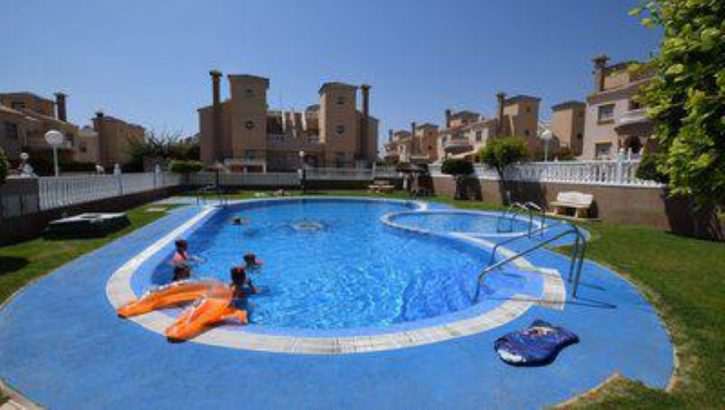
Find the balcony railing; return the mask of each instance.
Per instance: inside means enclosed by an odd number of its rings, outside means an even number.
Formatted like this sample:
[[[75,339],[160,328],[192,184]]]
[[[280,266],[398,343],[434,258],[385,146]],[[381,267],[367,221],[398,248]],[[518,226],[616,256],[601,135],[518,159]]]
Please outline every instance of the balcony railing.
[[[621,115],[616,121],[616,127],[643,123],[649,122],[644,109],[638,109],[629,111]]]

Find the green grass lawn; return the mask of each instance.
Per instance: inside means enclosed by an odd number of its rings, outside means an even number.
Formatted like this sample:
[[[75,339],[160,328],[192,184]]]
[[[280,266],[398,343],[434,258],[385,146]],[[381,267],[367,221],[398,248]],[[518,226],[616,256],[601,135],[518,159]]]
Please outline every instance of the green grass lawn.
[[[71,240],[45,240],[40,238],[8,246],[0,246],[0,302],[4,301],[17,290],[30,281],[82,255],[102,246],[115,239],[156,220],[164,216],[167,212],[146,212],[151,206],[147,205],[132,209],[126,212],[131,225],[106,237],[102,238]],[[173,205],[165,205],[161,206],[153,205],[154,208],[161,208],[170,209]]]
[[[661,312],[677,346],[680,370],[678,374],[679,381],[671,392],[649,389],[639,383],[623,379],[617,379],[595,394],[574,403],[572,407],[612,408],[674,408],[712,409],[725,408],[725,335],[725,244],[680,237],[648,227],[588,222],[585,226],[593,235],[587,253],[587,257],[607,265],[636,283]],[[4,300],[29,281],[71,260],[160,217],[164,213],[147,213],[144,206],[127,212],[133,225],[108,238],[66,241],[46,241],[39,239],[0,248],[0,300]],[[500,209],[500,207],[469,201],[457,201],[447,198],[435,197],[431,200],[466,209]],[[372,196],[360,191],[309,192],[309,196]],[[228,196],[235,199],[252,198],[254,192],[248,191]],[[395,193],[376,197],[408,198],[406,194]]]

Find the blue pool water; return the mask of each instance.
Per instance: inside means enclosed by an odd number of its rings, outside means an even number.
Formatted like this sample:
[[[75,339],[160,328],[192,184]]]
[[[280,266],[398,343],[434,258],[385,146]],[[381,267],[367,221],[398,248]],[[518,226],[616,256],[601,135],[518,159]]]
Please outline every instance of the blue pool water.
[[[428,212],[405,213],[399,215],[395,215],[391,220],[395,223],[410,227],[441,233],[451,232],[466,233],[497,234],[497,227],[501,228],[501,232],[525,232],[528,228],[528,221],[523,221],[515,219],[507,218],[500,220],[497,215],[490,214],[440,211],[426,211]]]
[[[189,237],[190,253],[203,257],[207,261],[195,267],[194,277],[211,276],[229,282],[229,268],[241,263],[244,252],[253,252],[265,262],[261,272],[250,275],[256,285],[262,289],[262,294],[249,296],[247,305],[252,323],[273,327],[317,329],[331,329],[382,326],[433,317],[470,307],[477,274],[488,259],[487,251],[458,241],[409,232],[387,226],[379,221],[383,214],[414,209],[412,203],[333,199],[327,200],[299,200],[240,204],[220,210]],[[163,263],[154,270],[152,282],[163,283],[170,279],[171,268]],[[234,216],[243,217],[243,225],[231,225]]]

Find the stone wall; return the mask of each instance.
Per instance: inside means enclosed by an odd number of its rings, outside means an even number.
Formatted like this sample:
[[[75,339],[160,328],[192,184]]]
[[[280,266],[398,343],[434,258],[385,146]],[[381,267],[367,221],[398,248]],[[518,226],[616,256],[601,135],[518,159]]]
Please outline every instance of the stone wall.
[[[565,191],[575,191],[594,195],[594,200],[590,216],[606,221],[618,223],[645,225],[690,236],[701,236],[703,232],[713,229],[722,235],[722,229],[718,226],[714,228],[706,222],[713,223],[709,218],[695,218],[691,203],[686,199],[668,197],[665,188],[655,187],[613,186],[558,183],[541,183],[517,181],[510,181],[509,186],[512,200],[522,202],[532,201],[550,208],[549,204],[556,199],[557,193]],[[493,204],[503,204],[506,195],[499,181],[471,178],[466,183],[466,192],[469,198]],[[435,190],[438,195],[454,196],[455,182],[452,177],[444,176],[433,177]],[[696,226],[695,220],[702,221]]]

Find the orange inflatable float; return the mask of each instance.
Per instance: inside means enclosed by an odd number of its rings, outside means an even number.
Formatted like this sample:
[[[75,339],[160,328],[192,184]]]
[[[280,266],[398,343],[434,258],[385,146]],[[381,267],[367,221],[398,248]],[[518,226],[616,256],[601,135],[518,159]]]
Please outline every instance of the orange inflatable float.
[[[219,287],[224,287],[225,285],[219,281],[211,280],[194,281],[186,280],[184,281],[174,282],[164,286],[150,290],[137,300],[129,302],[117,310],[118,315],[125,318],[148,313],[154,310],[191,302],[201,298],[208,294],[210,290]]]
[[[165,332],[166,336],[172,340],[186,340],[196,336],[210,326],[229,319],[233,319],[243,324],[248,324],[247,311],[234,309],[231,305],[233,294],[232,290],[228,288],[219,288],[211,291],[208,295],[194,303],[191,307],[185,310]]]
[[[165,332],[168,338],[174,340],[186,340],[194,337],[210,326],[226,320],[233,319],[243,324],[248,324],[247,311],[235,309],[231,304],[234,292],[230,287],[216,280],[204,280],[200,281],[180,281],[149,291],[143,296],[120,307],[117,311],[118,315],[125,318],[148,313],[154,310],[178,305],[191,302],[196,302],[183,312]]]

